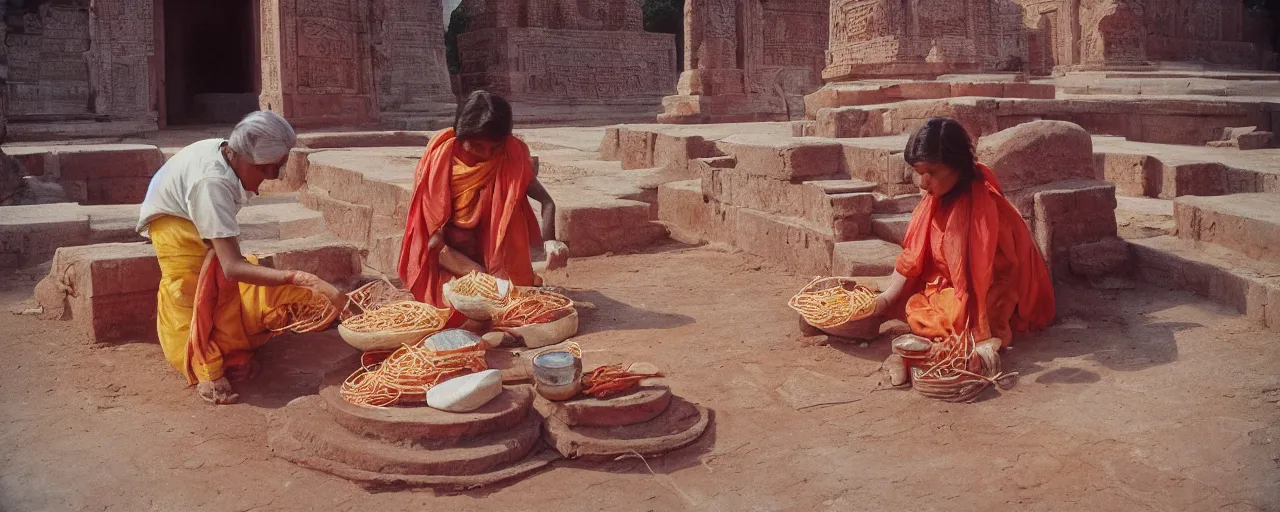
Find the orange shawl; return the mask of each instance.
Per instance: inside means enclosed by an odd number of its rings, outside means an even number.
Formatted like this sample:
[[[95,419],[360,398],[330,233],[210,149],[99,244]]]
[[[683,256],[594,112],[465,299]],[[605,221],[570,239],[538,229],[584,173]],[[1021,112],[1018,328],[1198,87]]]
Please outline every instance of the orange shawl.
[[[484,212],[475,228],[484,260],[479,262],[490,274],[511,280],[517,286],[533,286],[535,277],[532,267],[530,247],[541,240],[537,219],[526,195],[534,176],[529,148],[515,136],[508,138],[486,189],[477,196],[452,190],[451,184],[454,179],[454,154],[461,149],[451,127],[433,137],[415,171],[414,189],[399,260],[398,272],[405,285],[421,301],[443,308],[442,286],[451,277],[438,266],[439,252],[427,250],[430,237],[451,222],[457,222],[459,214],[472,220],[477,213],[472,208]],[[455,213],[455,194],[464,210]]]
[[[997,251],[1012,255],[1012,276],[1007,276],[1012,283],[1008,291],[1016,294],[1016,307],[1009,322],[1013,331],[1026,331],[1046,327],[1052,320],[1056,311],[1052,283],[1040,252],[1019,212],[1003,195],[998,180],[988,167],[978,163],[979,176],[974,180],[968,193],[956,198],[949,218],[936,218],[942,208],[941,199],[927,194],[915,210],[904,239],[903,250],[896,261],[896,271],[907,278],[923,278],[927,282],[941,275],[932,257],[930,231],[935,221],[946,230],[942,250],[955,296],[955,309],[952,321],[953,332],[961,332],[970,325],[980,340],[992,333],[988,314],[989,294],[992,290]],[[917,290],[928,284],[915,279]],[[1006,236],[1001,241],[1001,227],[1006,227]]]

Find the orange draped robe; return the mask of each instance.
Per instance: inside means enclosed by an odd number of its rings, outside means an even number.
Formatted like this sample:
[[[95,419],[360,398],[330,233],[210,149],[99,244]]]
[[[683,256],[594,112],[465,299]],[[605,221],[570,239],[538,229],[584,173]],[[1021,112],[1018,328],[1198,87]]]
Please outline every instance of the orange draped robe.
[[[997,178],[986,165],[978,164],[980,176],[973,181],[968,191],[947,199],[926,195],[913,213],[896,266],[897,272],[908,278],[910,284],[904,314],[913,334],[929,339],[943,338],[970,328],[978,341],[996,337],[1007,348],[1014,332],[1036,330],[1048,325],[1055,315],[1055,301],[1051,280],[1043,259],[1020,213],[1003,195]]]
[[[513,136],[508,138],[499,155],[488,161],[469,166],[454,154],[462,151],[452,129],[445,129],[431,140],[415,171],[414,189],[401,249],[398,272],[405,285],[419,301],[446,308],[442,295],[442,287],[452,276],[439,267],[439,251],[428,251],[428,240],[443,228],[448,242],[461,238],[467,247],[449,244],[483,265],[490,274],[509,280],[517,286],[534,286],[536,277],[532,269],[531,246],[542,241],[535,214],[526,196],[528,188],[534,177],[529,149],[524,142]]]

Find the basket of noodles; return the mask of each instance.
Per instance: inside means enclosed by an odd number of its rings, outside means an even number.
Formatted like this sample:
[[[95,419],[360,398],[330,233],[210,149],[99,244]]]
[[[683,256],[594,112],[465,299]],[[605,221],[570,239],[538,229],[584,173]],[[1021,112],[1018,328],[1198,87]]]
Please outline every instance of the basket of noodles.
[[[464,276],[455,278],[444,284],[442,292],[445,300],[456,310],[468,318],[481,321],[489,321],[505,304],[507,299],[513,288],[510,281],[499,279],[493,276],[473,271]]]
[[[339,333],[346,342],[356,348],[365,351],[391,350],[406,344],[415,343],[427,336],[443,329],[451,313],[449,310],[436,308],[428,304],[411,301],[401,301],[366,310],[361,314],[349,317],[338,326]]]
[[[475,343],[455,350],[441,351],[433,350],[422,341],[403,345],[379,361],[379,357],[387,353],[367,353],[362,357],[361,367],[345,380],[339,392],[344,401],[356,405],[370,407],[386,407],[408,404],[419,404],[426,401],[426,394],[429,389],[447,380],[488,369],[482,344]]]
[[[865,286],[859,285],[852,278],[834,277],[814,279],[789,301],[789,306],[802,316],[806,323],[832,336],[844,338],[862,339],[875,337],[879,332],[879,326],[872,322],[860,322],[874,314],[875,306],[876,292]]]
[[[507,302],[493,317],[494,327],[511,333],[521,338],[528,348],[537,348],[560,343],[577,334],[579,326],[579,317],[572,300],[562,295],[547,291],[530,288],[520,288],[511,294]]]
[[[298,333],[308,333],[321,331],[327,329],[339,315],[339,310],[325,297],[318,293],[311,293],[308,301],[285,304],[269,311],[263,319],[264,325],[270,330],[277,333],[287,331]]]
[[[345,320],[370,310],[396,302],[411,301],[415,300],[411,291],[396,287],[384,277],[370,282],[347,294],[348,300],[347,304],[341,315],[341,319]]]

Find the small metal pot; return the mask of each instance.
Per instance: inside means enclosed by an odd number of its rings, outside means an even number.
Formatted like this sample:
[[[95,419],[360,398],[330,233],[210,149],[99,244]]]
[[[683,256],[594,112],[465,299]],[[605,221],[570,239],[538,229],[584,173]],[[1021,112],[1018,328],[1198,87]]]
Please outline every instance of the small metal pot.
[[[581,391],[581,381],[583,368],[581,359],[568,351],[548,351],[534,357],[532,363],[535,382],[535,389],[540,395],[549,400],[560,401],[571,399]]]

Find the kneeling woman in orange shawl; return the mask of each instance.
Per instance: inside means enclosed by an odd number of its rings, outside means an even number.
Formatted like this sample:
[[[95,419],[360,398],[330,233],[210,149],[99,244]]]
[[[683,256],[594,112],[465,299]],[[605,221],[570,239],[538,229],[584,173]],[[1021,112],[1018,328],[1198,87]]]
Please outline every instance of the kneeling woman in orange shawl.
[[[962,125],[953,119],[934,118],[910,138],[904,155],[925,195],[913,213],[890,283],[877,299],[876,313],[906,320],[915,335],[934,342],[968,330],[979,343],[979,350],[995,351],[1010,346],[1013,331],[1035,330],[1047,326],[1056,314],[1051,280],[1043,259],[1020,213],[1003,195],[998,180],[991,170],[976,160],[972,141]],[[896,386],[905,382],[907,373],[904,368],[888,368]]]
[[[541,183],[536,179],[529,150],[524,142],[512,135],[513,125],[511,105],[502,98],[483,91],[475,91],[461,106],[453,128],[445,130],[431,140],[416,169],[413,194],[399,261],[399,276],[418,300],[440,307],[447,307],[442,296],[443,285],[452,278],[476,271],[506,279],[518,286],[538,286],[542,282],[532,269],[531,244],[544,239],[549,270],[562,266],[567,256],[567,246],[555,240],[555,204]],[[540,203],[542,216],[541,227],[529,202],[530,198]],[[450,325],[457,326],[463,320],[456,314]]]

